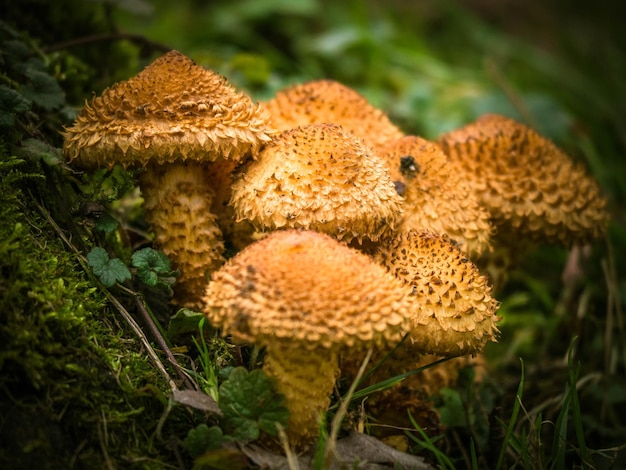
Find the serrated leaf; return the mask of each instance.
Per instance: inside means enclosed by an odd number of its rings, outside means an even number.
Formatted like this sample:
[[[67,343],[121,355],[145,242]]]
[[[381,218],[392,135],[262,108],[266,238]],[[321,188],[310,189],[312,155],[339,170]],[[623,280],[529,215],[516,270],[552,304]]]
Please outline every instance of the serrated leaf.
[[[113,217],[110,214],[104,213],[97,219],[94,225],[94,229],[107,233],[111,233],[116,230],[120,223]]]
[[[4,85],[0,85],[0,128],[5,128],[12,127],[15,122],[15,115],[29,111],[33,103],[16,91]]]
[[[29,84],[23,86],[21,90],[23,95],[39,106],[49,111],[62,106],[65,101],[65,95],[62,89],[56,80],[45,72],[29,67],[24,69],[26,77],[30,80]]]
[[[232,436],[244,442],[248,442],[258,439],[260,431],[273,435],[277,435],[276,422],[285,427],[290,413],[284,405],[284,397],[278,393],[275,389],[273,380],[266,376],[262,370],[258,369],[248,372],[244,367],[236,367],[231,373],[228,379],[220,386],[219,393],[220,399],[219,404],[224,414],[223,420],[224,426]]]
[[[89,266],[92,268],[93,272],[100,280],[105,287],[111,287],[118,282],[123,282],[131,278],[131,273],[123,262],[117,258],[111,259],[106,251],[100,247],[94,247],[87,256]]]
[[[158,284],[160,276],[170,274],[170,262],[165,254],[148,247],[137,251],[131,256],[131,265],[137,268],[137,275],[146,285],[155,286]]]
[[[205,424],[200,424],[195,428],[191,429],[184,440],[184,444],[191,456],[195,458],[210,450],[218,449],[225,443],[233,440],[228,436],[224,436],[222,430],[216,426],[209,427]]]

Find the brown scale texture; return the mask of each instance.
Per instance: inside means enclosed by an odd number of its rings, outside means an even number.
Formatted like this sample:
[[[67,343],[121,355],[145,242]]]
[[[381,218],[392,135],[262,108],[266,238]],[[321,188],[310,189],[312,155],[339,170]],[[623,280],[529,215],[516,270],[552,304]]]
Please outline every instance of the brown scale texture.
[[[346,348],[361,351],[368,346],[383,349],[399,341],[408,324],[410,299],[407,287],[369,257],[322,233],[298,230],[275,231],[245,248],[214,273],[206,291],[204,311],[213,326],[220,328],[237,342],[249,342],[268,347],[267,371],[288,389],[288,400],[296,407],[291,419],[298,420],[288,426],[294,434],[288,436],[299,443],[317,434],[317,415],[328,406],[327,397],[337,374],[337,352]],[[313,377],[299,377],[301,367],[306,367],[306,360],[315,365],[310,374],[326,377],[324,384],[315,384],[316,391],[306,390],[303,380],[309,380],[309,388],[313,387]],[[306,401],[312,409],[309,414],[301,410],[308,407]],[[287,354],[284,349],[288,343],[290,349]],[[295,354],[296,348],[304,352]],[[276,353],[280,357],[268,358]]]
[[[475,256],[489,250],[490,246],[491,225],[489,219],[489,212],[481,206],[469,183],[465,179],[447,160],[446,156],[437,144],[416,136],[407,136],[389,143],[379,150],[379,155],[387,162],[393,181],[399,181],[404,187],[403,196],[405,200],[404,208],[398,232],[426,230],[447,235],[457,243],[459,247],[471,256]]]
[[[161,166],[154,165],[139,176],[144,200],[145,217],[155,233],[155,245],[166,254],[180,273],[174,288],[174,303],[197,309],[201,306],[201,302],[210,274],[222,265],[225,261],[223,257],[224,247],[221,232],[216,221],[216,216],[210,211],[214,192],[207,183],[207,168],[200,164],[188,162]]]
[[[388,141],[395,140],[403,136],[403,132],[392,123],[384,112],[371,105],[364,97],[354,90],[338,82],[330,80],[316,80],[292,86],[278,92],[275,97],[266,102],[262,102],[261,106],[269,112],[272,126],[280,130],[285,130],[305,125],[319,123],[334,123],[340,125],[360,138],[375,149]]]
[[[375,259],[412,289],[415,314],[406,347],[399,348],[399,352],[405,351],[409,357],[418,353],[427,353],[445,356],[456,356],[480,352],[489,341],[495,341],[498,330],[496,324],[499,318],[496,314],[499,304],[491,295],[491,288],[470,259],[451,242],[447,236],[424,232],[411,231],[399,234],[396,238],[379,250]]]
[[[259,230],[264,231],[287,228],[304,228],[326,233],[346,242],[356,239],[360,244],[364,238],[375,241],[393,230],[400,215],[402,199],[397,193],[381,160],[360,140],[337,125],[328,123],[304,126],[282,132],[263,148],[258,158],[243,165],[232,186],[231,203],[239,220],[248,220]]]
[[[195,160],[214,160],[219,157],[239,160],[249,153],[256,153],[260,144],[269,140],[273,131],[267,126],[267,115],[246,95],[236,91],[221,75],[205,69],[177,51],[171,51],[157,59],[136,76],[112,86],[86,104],[72,126],[65,131],[64,152],[69,161],[86,168],[109,166],[119,163],[125,166],[144,165],[151,161],[159,164],[190,159]]]
[[[464,127],[442,135],[438,142],[451,160],[470,180],[481,203],[489,210],[496,226],[502,226],[534,239],[569,244],[588,241],[601,235],[606,229],[609,217],[606,208],[606,200],[601,196],[598,184],[586,174],[585,170],[547,139],[528,127],[504,116],[489,114]]]

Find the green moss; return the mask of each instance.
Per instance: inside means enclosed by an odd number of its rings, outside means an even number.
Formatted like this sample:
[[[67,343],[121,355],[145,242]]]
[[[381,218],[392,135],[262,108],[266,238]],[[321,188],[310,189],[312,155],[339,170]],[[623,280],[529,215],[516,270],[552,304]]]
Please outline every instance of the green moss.
[[[16,162],[5,155],[0,161],[0,317],[0,371],[0,468],[100,468],[112,464],[120,468],[165,468],[173,459],[172,451],[155,437],[156,427],[165,408],[165,393],[169,388],[142,351],[138,340],[127,329],[84,273],[80,265],[39,211],[30,209],[35,206],[28,193],[19,188],[26,183],[14,169]],[[175,408],[165,423],[163,435],[183,436],[194,424],[183,410]]]

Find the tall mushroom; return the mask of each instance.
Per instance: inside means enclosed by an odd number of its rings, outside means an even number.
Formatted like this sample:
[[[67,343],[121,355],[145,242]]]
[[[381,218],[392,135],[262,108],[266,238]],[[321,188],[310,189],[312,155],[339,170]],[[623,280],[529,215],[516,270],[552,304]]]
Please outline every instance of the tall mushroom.
[[[317,437],[319,419],[329,406],[329,397],[339,372],[338,357],[339,351],[346,348],[382,347],[400,340],[409,312],[408,288],[369,257],[324,234],[311,231],[286,230],[274,232],[245,248],[214,273],[206,292],[204,312],[213,326],[219,327],[237,341],[255,343],[266,348],[264,368],[276,381],[278,388],[284,395],[291,414],[286,431],[291,442],[298,448],[306,447]]]
[[[282,132],[263,148],[256,160],[247,162],[242,165],[233,185],[231,202],[239,219],[248,220],[260,230],[266,231],[287,228],[300,228],[314,230],[330,234],[339,239],[348,242],[354,239],[361,243],[364,239],[375,241],[392,231],[400,215],[402,199],[396,192],[388,173],[379,157],[359,139],[339,126],[331,123],[323,123],[304,126]]]
[[[549,140],[527,126],[507,117],[495,114],[488,114],[461,128],[442,135],[438,141],[450,160],[469,181],[481,204],[489,211],[496,230],[493,253],[489,253],[480,261],[490,272],[495,283],[501,285],[505,282],[509,267],[516,262],[525,251],[520,245],[530,246],[533,242],[561,243],[567,246],[586,243],[600,236],[607,228],[609,217],[606,207],[607,200],[601,195],[599,186],[586,172],[584,168],[573,160]]]
[[[415,307],[412,327],[409,334],[407,350],[411,353],[436,354],[444,356],[457,356],[481,352],[488,341],[494,341],[498,332],[496,324],[499,318],[496,314],[499,304],[492,296],[488,280],[462,251],[445,236],[425,231],[409,231],[398,235],[379,249],[374,258],[412,290]]]
[[[375,150],[387,142],[401,138],[404,134],[396,125],[392,123],[385,113],[371,105],[367,99],[354,90],[338,82],[331,80],[317,80],[291,86],[278,92],[273,98],[260,104],[270,113],[272,125],[279,130],[285,130],[310,124],[323,123],[336,123],[360,138]]]
[[[86,104],[72,126],[64,131],[64,153],[69,161],[84,168],[109,167],[119,163],[125,167],[146,169],[138,176],[145,203],[145,216],[155,232],[157,245],[169,256],[181,273],[175,291],[177,302],[196,307],[208,280],[207,274],[223,264],[223,245],[221,232],[210,209],[213,196],[207,164],[218,159],[242,160],[257,152],[262,143],[270,140],[271,130],[266,123],[266,117],[248,96],[235,90],[223,77],[198,65],[177,51],[171,51],[157,59],[136,76],[115,84]]]
[[[416,136],[406,136],[400,139],[389,142],[379,149],[379,155],[387,164],[393,180],[405,200],[403,215],[397,231],[402,232],[427,230],[441,234],[445,234],[459,244],[460,248],[472,256],[478,255],[488,250],[490,245],[491,226],[487,210],[481,206],[463,174],[456,172],[441,149],[437,144]]]
[[[585,170],[551,142],[530,128],[509,118],[494,114],[488,114],[461,128],[441,135],[438,142],[453,163],[457,165],[472,185],[480,201],[489,211],[496,225],[536,239],[568,244],[588,241],[601,235],[604,231],[608,222],[605,199],[601,195],[599,185],[587,174]]]

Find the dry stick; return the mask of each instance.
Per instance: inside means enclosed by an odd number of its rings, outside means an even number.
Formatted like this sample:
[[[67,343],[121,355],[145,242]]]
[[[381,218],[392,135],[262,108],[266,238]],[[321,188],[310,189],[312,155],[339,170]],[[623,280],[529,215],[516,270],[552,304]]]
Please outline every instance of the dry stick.
[[[120,285],[119,287],[133,297],[137,307],[145,323],[148,327],[151,333],[155,339],[180,378],[188,389],[195,390],[195,388],[187,376],[182,370],[171,350],[160,331],[155,324],[143,301],[137,293],[132,290]]]
[[[48,53],[69,48],[101,41],[110,41],[127,40],[152,49],[163,52],[168,52],[172,50],[172,48],[160,43],[152,41],[141,35],[126,33],[103,33],[105,34],[100,34],[82,37],[54,44],[41,49],[43,52]]]
[[[122,315],[128,324],[138,337],[146,349],[148,354],[159,371],[168,383],[172,391],[177,390],[176,384],[170,376],[141,329],[126,309],[100,282],[96,280],[102,292],[104,292],[108,300]],[[67,238],[62,230],[42,205],[33,197],[33,201],[41,213],[47,220],[57,233],[62,240],[76,255],[79,262],[85,271],[89,272],[87,260],[81,252]]]

